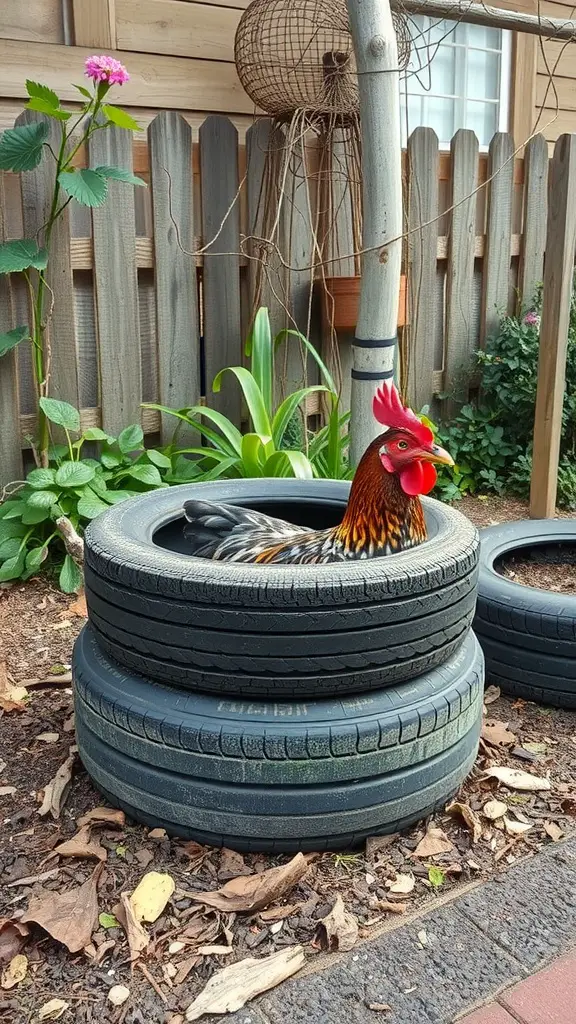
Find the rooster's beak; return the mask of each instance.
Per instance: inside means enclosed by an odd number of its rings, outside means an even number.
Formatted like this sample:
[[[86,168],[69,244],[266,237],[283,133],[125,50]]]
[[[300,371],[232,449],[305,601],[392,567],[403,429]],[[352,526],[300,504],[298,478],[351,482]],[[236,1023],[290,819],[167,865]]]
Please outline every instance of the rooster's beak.
[[[448,452],[438,445],[432,445],[430,449],[422,453],[420,457],[422,461],[450,466],[454,466],[454,461]]]

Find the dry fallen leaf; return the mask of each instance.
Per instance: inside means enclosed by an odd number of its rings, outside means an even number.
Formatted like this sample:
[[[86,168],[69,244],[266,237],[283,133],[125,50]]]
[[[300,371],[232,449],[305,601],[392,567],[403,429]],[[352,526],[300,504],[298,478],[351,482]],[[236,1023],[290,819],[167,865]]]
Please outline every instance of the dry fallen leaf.
[[[219,877],[237,877],[241,875],[248,875],[253,872],[246,864],[241,854],[223,847],[220,852],[219,869]]]
[[[28,969],[28,958],[23,954],[18,954],[13,957],[8,965],[2,973],[0,984],[1,988],[5,990],[10,990],[19,984],[26,976]]]
[[[375,1012],[382,1012],[391,1011],[392,1007],[388,1004],[380,1003],[368,1003],[368,1009]]]
[[[121,924],[127,936],[132,961],[136,960],[141,952],[148,946],[149,940],[149,935],[136,918],[134,912],[128,893],[121,893],[121,904],[114,908],[115,915]]]
[[[515,734],[509,730],[508,724],[500,721],[488,721],[483,724],[481,734],[482,739],[489,744],[496,747],[505,746],[511,746],[516,744],[517,738]]]
[[[88,614],[87,609],[86,600],[83,590],[78,596],[68,607],[67,612],[82,618],[87,618]]]
[[[25,702],[28,695],[27,689],[23,686],[17,686],[12,680],[8,673],[6,664],[3,660],[0,664],[0,709],[6,713],[14,711],[23,711],[27,706]]]
[[[32,896],[28,910],[21,919],[21,923],[34,923],[40,926],[56,940],[64,944],[72,954],[78,952],[88,945],[98,922],[97,884],[103,867],[100,863],[88,880],[81,885],[63,893],[47,892]]]
[[[197,950],[197,954],[202,956],[221,955],[228,955],[235,951],[230,946],[216,945],[207,945],[205,946],[200,946]]]
[[[522,835],[530,829],[532,828],[532,824],[528,822],[523,822],[515,820],[512,820],[505,816],[503,822],[507,833],[513,835]]]
[[[333,907],[329,914],[318,922],[317,937],[321,945],[330,952],[345,952],[353,948],[358,938],[358,924],[356,918],[346,910],[341,897],[338,893]]]
[[[58,845],[53,851],[53,853],[63,857],[83,857],[94,858],[103,862],[107,860],[107,851],[99,842],[96,838],[91,839],[90,834],[90,825],[85,825],[71,838]]]
[[[414,875],[408,874],[397,873],[394,880],[387,879],[384,883],[391,893],[408,894],[414,889],[415,883]]]
[[[498,700],[501,695],[500,687],[490,685],[485,689],[484,696],[484,704],[488,705]]]
[[[391,845],[393,844],[398,837],[397,833],[394,834],[370,837],[366,841],[366,859],[369,863],[373,863],[377,854],[385,850]]]
[[[36,735],[35,740],[43,742],[47,744],[51,744],[56,743],[59,739],[59,734],[54,732],[46,732]]]
[[[116,825],[119,827],[125,826],[125,815],[123,811],[105,807],[96,807],[85,814],[77,820],[78,827],[82,827],[90,823],[101,822],[110,825]]]
[[[303,903],[297,903],[280,907],[272,908],[261,911],[260,918],[265,923],[275,922],[283,920],[297,913],[303,905]]]
[[[0,796],[10,796],[14,795],[17,791],[16,787],[12,786],[2,786],[0,789]]]
[[[162,840],[167,838],[167,834],[165,829],[161,828],[153,828],[148,834],[148,838],[155,840]]]
[[[227,967],[214,974],[200,994],[186,1010],[186,1021],[194,1021],[206,1014],[215,1013],[221,1014],[238,1010],[256,996],[274,987],[293,975],[304,965],[305,959],[303,948],[299,945],[279,951],[263,959],[249,958]]]
[[[427,829],[426,833],[413,852],[412,856],[420,858],[427,858],[436,856],[450,851],[454,848],[452,843],[441,829],[430,825]]]
[[[509,788],[522,791],[545,791],[551,789],[551,785],[549,780],[535,776],[522,770],[518,769],[509,768],[505,766],[495,766],[484,771],[485,777],[494,777]]]
[[[27,941],[29,934],[29,928],[24,924],[19,921],[14,921],[7,918],[0,918],[0,964],[9,961],[20,951]]]
[[[557,842],[564,837],[565,833],[556,823],[549,821],[544,821],[544,829],[547,834],[552,840],[553,842]]]
[[[175,889],[174,879],[168,874],[163,874],[153,871],[145,874],[132,894],[130,899],[135,919],[139,922],[145,921],[152,923],[158,919],[165,908]]]
[[[123,1005],[130,996],[130,989],[124,985],[115,985],[108,991],[108,999],[112,1004],[112,1005],[117,1007]]]
[[[479,840],[482,834],[482,824],[477,814],[469,805],[455,801],[446,807],[446,812],[452,814],[459,814],[472,834],[472,842],[475,843]]]
[[[232,880],[215,892],[195,893],[192,899],[227,912],[250,912],[262,909],[280,898],[294,887],[304,877],[309,867],[303,855],[299,852],[288,864],[269,869],[261,873],[246,877],[242,876]]]
[[[490,820],[496,820],[504,816],[508,809],[507,804],[501,801],[495,800],[490,800],[483,806],[483,814]]]
[[[61,765],[53,779],[46,785],[42,804],[38,812],[39,815],[44,816],[50,813],[55,820],[59,818],[68,793],[72,777],[72,772],[75,760],[75,748],[71,748],[71,752],[65,762]]]
[[[59,1019],[69,1007],[70,1004],[61,999],[54,998],[45,1004],[37,1010],[38,1021],[53,1020]]]

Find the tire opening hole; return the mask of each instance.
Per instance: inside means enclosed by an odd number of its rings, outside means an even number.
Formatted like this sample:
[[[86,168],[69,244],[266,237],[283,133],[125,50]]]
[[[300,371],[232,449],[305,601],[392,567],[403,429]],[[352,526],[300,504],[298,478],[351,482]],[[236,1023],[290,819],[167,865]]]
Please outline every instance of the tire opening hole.
[[[513,549],[494,561],[494,571],[514,582],[526,586],[554,592],[576,594],[576,543],[546,542]]]

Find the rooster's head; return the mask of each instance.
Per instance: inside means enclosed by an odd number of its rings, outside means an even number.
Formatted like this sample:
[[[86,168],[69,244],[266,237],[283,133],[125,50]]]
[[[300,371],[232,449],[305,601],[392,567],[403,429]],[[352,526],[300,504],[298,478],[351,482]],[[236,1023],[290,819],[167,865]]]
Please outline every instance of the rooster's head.
[[[421,421],[412,410],[404,406],[394,385],[390,383],[379,388],[373,400],[373,413],[378,422],[387,428],[372,445],[376,448],[381,464],[386,472],[397,474],[403,491],[410,496],[428,494],[435,486],[437,475],[433,463],[454,466],[453,458],[435,442],[432,430]]]

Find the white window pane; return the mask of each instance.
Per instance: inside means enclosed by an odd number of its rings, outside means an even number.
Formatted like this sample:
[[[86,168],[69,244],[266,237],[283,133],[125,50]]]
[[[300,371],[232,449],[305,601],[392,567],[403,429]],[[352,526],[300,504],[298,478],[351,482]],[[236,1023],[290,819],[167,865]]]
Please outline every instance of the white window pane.
[[[502,45],[501,36],[501,30],[477,25],[468,25],[468,45],[475,47],[483,47],[500,50]]]
[[[449,143],[454,131],[454,100],[442,97],[428,96],[424,102],[424,118],[423,122],[425,126],[434,129],[441,143],[445,144]]]
[[[476,99],[497,99],[499,95],[500,77],[499,55],[495,53],[471,49],[466,54],[467,66],[467,80],[468,86],[467,91],[468,97]]]
[[[481,146],[488,146],[492,137],[497,130],[497,124],[498,106],[494,103],[485,103],[473,101],[467,101],[466,106],[466,123],[465,127],[473,130],[476,134]]]
[[[408,99],[408,130],[410,134],[414,129],[422,124],[422,105],[419,97],[409,96]]]
[[[430,66],[431,92],[450,95],[454,93],[455,84],[454,81],[454,50],[445,46],[440,46],[433,58]]]
[[[454,32],[455,26],[455,22],[444,20],[440,21],[436,19],[430,19],[430,27],[427,35],[430,42],[437,44],[442,42],[451,43],[455,42]]]

